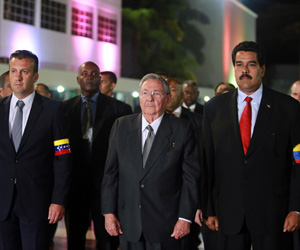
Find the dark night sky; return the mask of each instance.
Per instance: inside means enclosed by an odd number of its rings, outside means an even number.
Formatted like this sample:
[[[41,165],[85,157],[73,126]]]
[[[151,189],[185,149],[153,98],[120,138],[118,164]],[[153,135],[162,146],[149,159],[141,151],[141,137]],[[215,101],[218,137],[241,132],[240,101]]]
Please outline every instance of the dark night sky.
[[[299,0],[237,0],[242,3],[249,8],[255,12],[265,11],[265,10],[273,4],[278,3],[295,3],[300,2]]]

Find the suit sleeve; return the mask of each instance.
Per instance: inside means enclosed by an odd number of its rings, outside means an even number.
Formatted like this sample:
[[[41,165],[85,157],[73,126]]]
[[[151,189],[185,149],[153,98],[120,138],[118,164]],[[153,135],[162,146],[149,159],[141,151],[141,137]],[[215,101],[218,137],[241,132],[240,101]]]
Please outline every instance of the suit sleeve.
[[[296,211],[300,212],[300,162],[295,155],[297,148],[297,146],[299,150],[300,144],[300,105],[297,103],[298,104],[294,116],[294,121],[291,130],[291,138],[292,144],[294,151],[293,164],[291,173],[290,190],[290,195],[289,210],[292,211]]]
[[[203,206],[204,208],[205,216],[214,216],[216,215],[215,210],[213,199],[212,191],[214,186],[214,161],[215,155],[212,135],[210,125],[207,109],[207,105],[206,104],[204,108],[203,129],[204,152],[204,157],[203,164],[204,162],[202,174],[203,172],[204,176],[200,179],[205,179],[205,188],[203,188],[202,192],[204,192],[201,197],[205,197]]]
[[[51,203],[55,204],[66,205],[67,198],[69,191],[70,180],[71,164],[71,154],[66,151],[63,153],[58,155],[54,155],[53,167],[54,177],[54,184],[52,194],[52,199]],[[67,133],[65,123],[65,114],[62,102],[60,103],[54,118],[53,127],[53,131],[54,141],[58,141],[62,140],[67,139]]]
[[[192,221],[194,220],[195,214],[199,201],[199,189],[200,167],[199,160],[198,151],[196,143],[195,135],[190,124],[186,127],[185,134],[185,141],[183,158],[182,169],[182,180],[183,180],[181,192],[179,211],[179,215],[178,217],[187,219]]]
[[[118,187],[119,177],[118,160],[117,151],[118,137],[119,119],[117,119],[114,124],[111,131],[110,136],[108,153],[104,171],[104,174],[102,184],[101,198],[102,214],[112,213],[117,214],[117,207]]]

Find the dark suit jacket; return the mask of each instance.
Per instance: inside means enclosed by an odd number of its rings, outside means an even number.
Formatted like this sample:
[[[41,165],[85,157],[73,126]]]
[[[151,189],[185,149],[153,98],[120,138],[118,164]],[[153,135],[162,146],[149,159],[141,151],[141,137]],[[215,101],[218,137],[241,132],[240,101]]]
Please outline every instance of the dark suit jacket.
[[[70,154],[55,156],[54,141],[67,138],[64,123],[64,115],[62,103],[43,97],[36,93],[32,105],[30,113],[18,152],[15,152],[14,146],[9,134],[9,111],[11,96],[1,99],[0,104],[0,198],[0,220],[2,221],[6,219],[11,208],[15,187],[17,194],[16,205],[18,209],[18,215],[34,220],[41,219],[47,220],[49,207],[51,203],[65,205],[69,186],[70,162]]]
[[[200,166],[204,165],[203,160],[204,160],[203,153],[204,155],[203,148],[203,140],[202,129],[203,115],[197,114],[199,113],[192,112],[187,109],[183,107],[182,106],[180,118],[187,120],[191,123],[193,129],[197,140],[197,144],[199,159]],[[202,203],[203,203],[206,198],[206,192],[207,180],[203,178],[206,176],[202,172],[205,170],[201,167],[201,173],[200,175],[201,178],[199,186],[199,202],[198,207],[199,209],[203,209]]]
[[[195,113],[203,115],[204,109],[204,105],[201,104],[197,102],[196,103],[195,112],[194,110]]]
[[[202,126],[203,115],[201,115],[197,113],[191,112],[187,109],[182,106],[181,109],[181,113],[180,118],[190,121],[191,124],[194,130],[201,130]]]
[[[133,242],[138,241],[142,233],[147,242],[160,242],[169,239],[179,216],[190,220],[194,219],[198,198],[197,185],[200,169],[195,144],[195,137],[190,125],[187,121],[165,114],[155,137],[145,168],[142,168],[141,122],[142,113],[119,118],[113,126],[110,138],[110,144],[102,187],[102,214],[113,213],[119,216],[122,229],[127,240]]]
[[[288,96],[264,87],[260,105],[254,130],[246,156],[244,155],[239,130],[239,124],[237,110],[237,90],[215,97],[205,105],[203,131],[205,143],[208,177],[208,193],[207,216],[213,216],[217,215],[220,223],[220,230],[227,234],[235,234],[239,232],[245,220],[250,231],[260,234],[269,231],[282,231],[285,218],[289,211],[300,211],[300,166],[293,166],[292,150],[300,141],[300,111],[299,103]]]
[[[84,150],[82,137],[81,124],[81,96],[78,96],[64,102],[66,110],[67,127],[73,157],[72,168],[70,198],[70,205],[78,204],[77,197],[80,199],[80,194],[91,197],[92,206],[100,211],[101,203],[101,183],[107,154],[109,137],[110,131],[115,120],[121,116],[131,114],[131,110],[126,107],[118,101],[111,97],[104,95],[99,92],[97,103],[93,134],[93,139],[91,153],[88,157],[87,153]]]
[[[123,112],[127,115],[130,114],[132,114],[132,107],[128,104],[119,100],[116,99],[119,104],[120,108],[122,111]]]

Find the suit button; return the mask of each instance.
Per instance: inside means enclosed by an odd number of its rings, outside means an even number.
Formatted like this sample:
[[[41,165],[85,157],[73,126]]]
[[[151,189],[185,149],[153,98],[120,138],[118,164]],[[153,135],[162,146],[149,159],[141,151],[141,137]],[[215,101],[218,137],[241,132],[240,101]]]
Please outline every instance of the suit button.
[[[249,162],[246,160],[245,159],[244,164],[247,164]]]
[[[141,205],[137,206],[141,209]]]
[[[140,187],[143,188],[144,188],[144,184],[141,184]]]

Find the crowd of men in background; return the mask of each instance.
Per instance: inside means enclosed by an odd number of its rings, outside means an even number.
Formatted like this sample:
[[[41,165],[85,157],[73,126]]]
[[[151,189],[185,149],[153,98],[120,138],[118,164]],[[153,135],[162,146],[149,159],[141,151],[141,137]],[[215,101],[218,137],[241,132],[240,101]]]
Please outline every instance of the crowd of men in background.
[[[201,242],[199,236],[201,230],[205,250],[299,250],[300,192],[300,114],[299,104],[291,98],[268,88],[261,82],[266,71],[264,50],[258,43],[245,41],[237,45],[231,53],[238,89],[232,83],[220,82],[215,89],[215,97],[204,105],[198,103],[199,93],[198,86],[194,81],[188,80],[182,83],[177,79],[162,73],[145,75],[139,83],[140,105],[133,114],[131,106],[116,99],[113,92],[118,80],[114,72],[102,71],[96,63],[89,61],[83,63],[78,67],[77,80],[81,94],[63,102],[53,100],[48,86],[43,83],[34,84],[38,81],[38,57],[29,51],[19,50],[12,53],[9,63],[9,70],[0,76],[0,130],[2,134],[0,139],[0,250],[20,249],[27,250],[47,249],[53,246],[53,239],[58,221],[65,217],[68,250],[85,250],[87,228],[93,223],[97,250],[196,250]],[[291,96],[300,103],[300,81],[296,81],[291,88]]]

